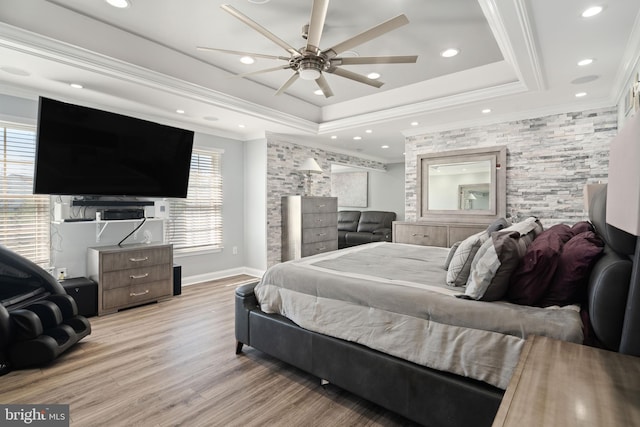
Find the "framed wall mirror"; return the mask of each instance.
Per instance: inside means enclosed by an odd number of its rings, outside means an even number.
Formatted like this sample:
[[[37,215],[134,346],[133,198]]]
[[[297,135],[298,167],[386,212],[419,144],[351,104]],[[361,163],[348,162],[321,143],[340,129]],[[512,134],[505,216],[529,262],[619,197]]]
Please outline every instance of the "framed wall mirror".
[[[478,149],[459,150],[419,155],[417,159],[417,208],[419,221],[432,221],[452,223],[487,223],[506,215],[506,146],[497,146]]]

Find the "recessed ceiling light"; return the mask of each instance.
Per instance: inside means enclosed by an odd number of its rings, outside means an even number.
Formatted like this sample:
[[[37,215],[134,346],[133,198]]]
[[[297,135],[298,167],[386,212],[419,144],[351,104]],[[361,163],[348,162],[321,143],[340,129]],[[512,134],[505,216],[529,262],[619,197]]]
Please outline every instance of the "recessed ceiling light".
[[[256,4],[265,4],[269,2],[271,0],[247,0],[251,3]]]
[[[383,149],[387,149],[390,147],[387,145],[382,145],[381,148]]]
[[[381,75],[379,73],[373,72],[367,75],[368,78],[374,80],[380,78]]]
[[[176,112],[176,113],[180,114],[184,114],[185,112],[185,111],[181,109],[177,109]]]
[[[219,118],[212,116],[207,116],[203,117],[204,120],[211,121],[218,121],[219,119]]]
[[[409,123],[412,125],[410,126],[416,126],[420,123],[414,121],[414,122]]]
[[[483,114],[487,114],[491,113],[492,110],[488,108],[484,109],[481,111]]]
[[[240,62],[247,65],[251,65],[251,64],[255,63],[255,59],[249,56],[243,56],[240,58]]]
[[[373,131],[371,129],[367,129],[366,131],[365,129],[365,133],[371,134]]]
[[[602,6],[592,6],[582,12],[581,16],[585,18],[593,17],[593,16],[597,15],[602,12],[603,8]]]
[[[579,98],[582,97],[586,96],[588,94],[585,92],[579,92],[575,94],[575,97]]]
[[[131,0],[106,0],[107,3],[112,6],[118,8],[126,8],[131,6]]]
[[[245,125],[243,124],[239,124],[238,127],[241,128],[245,128]]]
[[[360,140],[363,138],[360,136],[354,136],[353,139],[356,140]]]
[[[76,83],[71,83],[70,86],[71,87],[75,89],[82,89],[83,87],[83,85]]]
[[[440,53],[441,56],[447,58],[453,57],[459,54],[460,50],[454,48],[450,48],[445,50]]]
[[[323,91],[320,89],[318,89],[314,91],[314,94],[317,95],[323,95]]]
[[[586,58],[582,60],[581,60],[576,64],[579,66],[584,66],[592,64],[594,60],[591,58]]]
[[[337,139],[338,138],[337,135],[332,135],[330,138],[333,140]]]

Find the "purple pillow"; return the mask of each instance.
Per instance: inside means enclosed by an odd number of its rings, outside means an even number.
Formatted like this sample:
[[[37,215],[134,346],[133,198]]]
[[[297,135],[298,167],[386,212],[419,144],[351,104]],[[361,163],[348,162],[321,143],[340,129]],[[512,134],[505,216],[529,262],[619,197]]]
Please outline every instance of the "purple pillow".
[[[506,298],[511,302],[524,305],[534,305],[545,293],[557,269],[564,241],[562,233],[553,232],[554,226],[540,234],[527,249],[511,278]]]
[[[603,249],[604,244],[600,238],[592,231],[586,231],[575,236],[568,241],[563,247],[556,272],[545,294],[537,305],[544,307],[555,305],[562,306],[578,302],[580,296],[580,292],[585,286],[592,267],[594,263],[601,254]]]
[[[575,235],[588,231],[594,231],[594,229],[591,223],[587,221],[582,221],[575,224],[571,227],[571,231],[573,235]]]

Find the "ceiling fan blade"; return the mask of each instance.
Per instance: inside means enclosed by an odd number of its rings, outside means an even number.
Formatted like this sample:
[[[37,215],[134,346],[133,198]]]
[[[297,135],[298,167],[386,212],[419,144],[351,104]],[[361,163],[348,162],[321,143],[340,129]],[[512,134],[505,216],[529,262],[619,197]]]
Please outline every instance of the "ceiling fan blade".
[[[259,70],[240,74],[238,74],[231,77],[235,78],[240,77],[245,77],[260,74],[266,73],[274,71],[282,70],[291,68],[289,64],[282,66]]]
[[[284,92],[298,79],[299,75],[296,71],[278,90],[275,94],[275,96],[282,94]]]
[[[287,51],[292,55],[297,56],[301,54],[298,51],[290,45],[278,37],[256,22],[228,4],[222,4],[221,8],[258,32]]]
[[[340,68],[332,68],[326,71],[329,72],[345,78],[346,78],[378,88],[380,88],[384,83],[380,81],[371,79],[363,75],[359,74]]]
[[[337,65],[351,65],[374,64],[382,64],[405,63],[416,63],[418,56],[416,55],[414,56],[391,56],[369,57],[357,57],[335,58],[331,59],[331,63]]]
[[[386,33],[409,23],[408,19],[405,14],[401,14],[369,29],[328,49],[321,52],[331,58],[341,53],[380,36]]]
[[[323,30],[329,4],[329,0],[314,0],[311,13],[308,30],[306,50],[315,53],[319,51],[320,40]]]
[[[250,56],[256,58],[274,59],[281,60],[289,60],[289,57],[270,55],[262,54],[247,52],[231,50],[214,48],[206,47],[202,47],[198,46],[200,47],[196,47],[197,50],[206,51],[220,52],[242,56]]]
[[[315,80],[317,84],[322,91],[326,99],[334,95],[325,77],[321,74],[319,78]]]

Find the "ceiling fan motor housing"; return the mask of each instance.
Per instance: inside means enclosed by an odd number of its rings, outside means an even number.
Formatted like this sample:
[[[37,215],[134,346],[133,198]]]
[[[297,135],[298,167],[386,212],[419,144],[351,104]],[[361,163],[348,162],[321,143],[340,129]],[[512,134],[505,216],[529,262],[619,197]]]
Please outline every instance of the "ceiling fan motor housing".
[[[321,76],[321,72],[324,68],[324,61],[321,57],[317,56],[307,56],[309,57],[304,57],[300,60],[298,70],[299,76],[304,80],[315,80]]]

